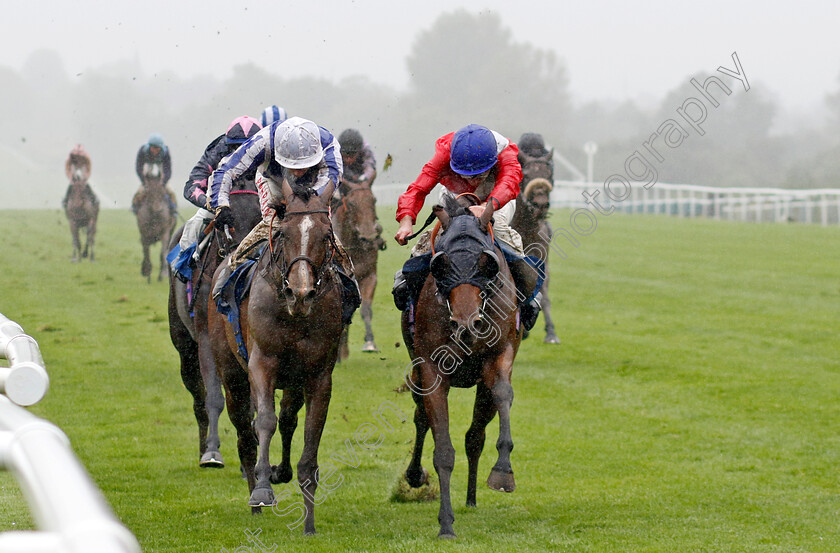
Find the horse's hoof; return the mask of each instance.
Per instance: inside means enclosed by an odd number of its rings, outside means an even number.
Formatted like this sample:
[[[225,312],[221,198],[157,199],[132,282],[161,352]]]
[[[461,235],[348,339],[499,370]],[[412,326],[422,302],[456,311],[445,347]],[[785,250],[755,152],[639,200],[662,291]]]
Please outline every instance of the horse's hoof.
[[[552,334],[550,335],[546,335],[545,340],[544,338],[544,343],[549,344],[559,344],[562,342],[561,341],[556,335]]]
[[[273,490],[270,488],[255,488],[251,495],[248,503],[250,507],[269,507],[273,505],[275,501]]]
[[[379,352],[380,350],[372,340],[365,342],[362,348],[363,353],[364,352]]]
[[[514,491],[516,487],[515,485],[515,481],[513,472],[507,473],[493,469],[491,472],[487,480],[487,485],[492,489],[509,493]]]
[[[452,539],[456,539],[456,535],[452,529],[448,529],[448,530],[441,529],[438,536],[439,539],[445,539],[449,540]]]
[[[262,513],[262,509],[259,507],[252,507],[251,510],[252,517],[254,515],[261,515]]]
[[[224,468],[224,462],[221,453],[217,451],[207,451],[201,456],[199,464],[200,468]]]
[[[290,482],[293,476],[293,472],[290,466],[285,467],[282,465],[272,465],[269,479],[272,484],[277,484],[286,483]]]
[[[410,472],[408,469],[405,474],[406,480],[411,488],[418,488],[429,483],[429,476],[428,472],[425,468],[421,467],[421,472],[416,471]]]

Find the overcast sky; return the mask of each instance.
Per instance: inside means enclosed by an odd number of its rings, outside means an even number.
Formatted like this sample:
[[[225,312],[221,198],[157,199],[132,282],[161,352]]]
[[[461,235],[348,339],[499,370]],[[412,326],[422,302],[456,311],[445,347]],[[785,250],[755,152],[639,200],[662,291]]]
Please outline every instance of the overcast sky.
[[[539,48],[553,50],[564,60],[569,72],[571,93],[576,101],[628,98],[655,101],[698,71],[711,74],[721,65],[734,68],[730,55],[736,50],[750,83],[765,90],[786,107],[802,109],[819,105],[827,94],[840,89],[840,34],[840,3],[835,0],[703,1],[648,0],[643,2],[592,0],[580,2],[509,0],[328,0],[218,1],[149,0],[128,2],[117,0],[0,0],[3,15],[0,27],[0,63],[19,70],[32,52],[42,47],[59,51],[71,76],[112,61],[137,59],[146,75],[170,69],[184,75],[211,74],[226,78],[237,63],[252,62],[273,73],[290,77],[315,76],[336,79],[361,74],[376,82],[403,89],[409,80],[405,60],[419,31],[427,30],[440,13],[462,7],[474,12],[489,10],[498,13],[516,41],[527,41]]]

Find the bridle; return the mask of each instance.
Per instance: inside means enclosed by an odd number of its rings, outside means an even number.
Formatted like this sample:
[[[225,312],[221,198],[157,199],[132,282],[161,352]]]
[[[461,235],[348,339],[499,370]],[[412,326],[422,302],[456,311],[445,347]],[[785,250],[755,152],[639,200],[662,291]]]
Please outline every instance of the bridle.
[[[270,265],[276,267],[279,271],[283,280],[283,288],[287,288],[289,284],[288,278],[293,266],[300,261],[304,261],[310,265],[315,275],[316,282],[314,286],[317,290],[323,281],[323,276],[328,272],[330,263],[334,257],[337,250],[337,246],[334,231],[330,220],[329,239],[331,246],[327,251],[325,257],[320,266],[311,258],[305,255],[299,255],[287,263],[282,256],[282,248],[277,248],[275,253],[274,240],[274,234],[272,233],[269,239]],[[299,216],[313,214],[327,214],[329,218],[329,209],[317,209],[313,210],[287,211],[284,216],[284,219],[294,216]]]

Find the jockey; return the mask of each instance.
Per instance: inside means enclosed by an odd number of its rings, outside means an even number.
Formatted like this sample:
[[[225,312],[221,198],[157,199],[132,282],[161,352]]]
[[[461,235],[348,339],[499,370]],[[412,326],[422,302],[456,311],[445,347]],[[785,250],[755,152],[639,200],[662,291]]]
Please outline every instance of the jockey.
[[[553,149],[547,149],[542,135],[537,133],[523,133],[518,144],[520,152],[518,158],[520,165],[524,167],[529,160],[538,160],[545,161],[551,174],[546,178],[552,185],[554,181],[553,174],[554,169],[553,158]]]
[[[183,261],[183,254],[192,255],[193,250],[192,246],[198,242],[203,230],[216,214],[204,208],[207,203],[207,187],[209,177],[223,159],[235,151],[238,147],[262,128],[257,120],[248,116],[240,116],[231,122],[225,134],[218,136],[207,146],[201,158],[192,170],[184,187],[184,197],[193,204],[199,208],[197,212],[185,225],[179,245],[179,250],[183,253],[173,260],[171,264],[174,271]],[[250,171],[241,177],[253,181],[255,177],[255,171]]]
[[[283,108],[275,105],[272,105],[265,108],[262,113],[261,118],[262,127],[265,127],[276,121],[281,123],[288,118],[287,111]]]
[[[520,296],[530,297],[536,287],[536,272],[525,263],[521,236],[509,226],[515,212],[515,199],[518,194],[522,173],[517,157],[519,152],[518,147],[500,134],[480,125],[472,124],[445,135],[436,140],[434,157],[426,163],[418,177],[399,198],[396,217],[400,225],[394,239],[403,246],[413,231],[417,215],[422,208],[426,197],[439,182],[447,189],[442,193],[452,195],[472,193],[478,196],[481,204],[470,208],[476,216],[480,216],[488,202],[494,202],[493,226],[494,236],[520,258],[509,265]],[[526,329],[531,330],[540,308],[537,296],[521,305],[521,319]],[[404,308],[408,302],[408,287],[401,270],[396,273],[393,293],[399,308]],[[431,250],[430,233],[423,234],[411,253],[414,258]]]
[[[85,182],[85,194],[91,199],[94,204],[98,206],[98,199],[92,190],[88,182],[91,172],[91,161],[89,155],[81,144],[77,144],[71,151],[65,163],[65,173],[67,177],[71,182],[62,201],[62,207],[66,209],[71,189],[73,183],[80,182]]]
[[[285,179],[292,186],[303,186],[311,188],[320,196],[330,182],[337,188],[343,174],[343,166],[339,144],[328,130],[300,117],[293,117],[282,122],[275,121],[262,129],[224,160],[213,173],[209,185],[209,206],[216,211],[215,223],[220,229],[225,225],[233,226],[235,222],[229,205],[229,195],[233,181],[250,170],[256,170],[256,181],[263,218],[241,242],[219,274],[213,292],[214,299],[218,296],[227,280],[257,243],[269,239],[271,232],[272,219],[282,218],[285,200],[280,190]],[[341,244],[337,242],[339,271],[344,287],[343,300],[345,307],[355,302],[349,313],[351,317],[360,300],[351,262]],[[345,315],[345,325],[349,323]]]
[[[350,128],[343,131],[339,136],[338,140],[341,146],[341,153],[344,169],[342,184],[355,185],[364,185],[370,189],[377,175],[375,158],[371,147],[366,143],[358,130]],[[377,245],[380,250],[386,249],[386,243],[381,237],[382,228],[377,219],[376,225],[377,235],[376,239]]]
[[[161,163],[163,172],[162,184],[169,196],[170,202],[170,211],[174,217],[177,213],[177,209],[176,196],[172,190],[166,186],[171,176],[171,159],[169,149],[164,143],[163,137],[159,133],[154,133],[150,137],[147,143],[141,146],[136,157],[136,172],[141,181],[141,187],[135,195],[132,201],[132,211],[136,213],[139,201],[145,188],[145,183],[143,179],[143,168],[145,163]]]

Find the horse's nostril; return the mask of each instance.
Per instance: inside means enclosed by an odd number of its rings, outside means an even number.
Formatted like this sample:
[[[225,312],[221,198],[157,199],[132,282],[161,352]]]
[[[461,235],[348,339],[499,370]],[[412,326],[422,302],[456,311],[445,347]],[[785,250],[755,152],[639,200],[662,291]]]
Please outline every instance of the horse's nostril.
[[[481,317],[476,317],[472,322],[472,328],[478,335],[483,335],[487,327],[487,322]]]
[[[316,294],[316,292],[314,289],[310,289],[305,295],[305,299],[310,301],[313,300]]]
[[[453,333],[457,332],[458,328],[459,328],[459,324],[455,319],[451,318],[450,317],[449,325],[450,323],[450,328]]]

